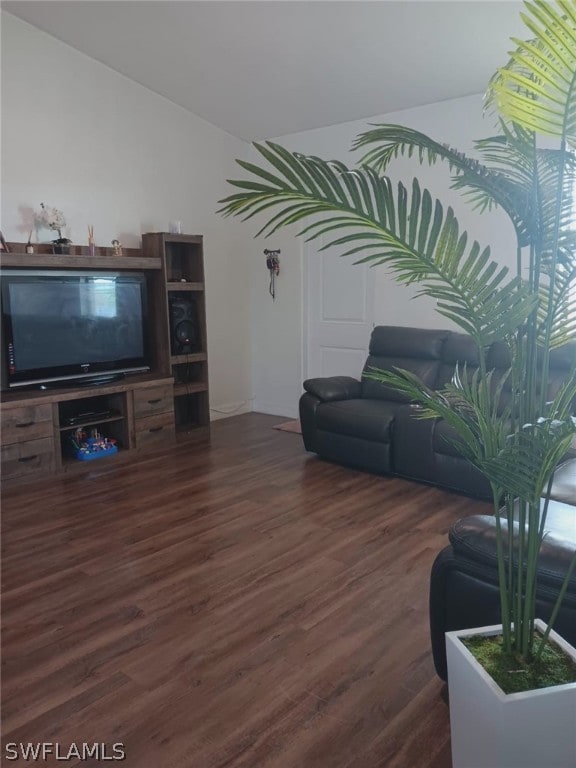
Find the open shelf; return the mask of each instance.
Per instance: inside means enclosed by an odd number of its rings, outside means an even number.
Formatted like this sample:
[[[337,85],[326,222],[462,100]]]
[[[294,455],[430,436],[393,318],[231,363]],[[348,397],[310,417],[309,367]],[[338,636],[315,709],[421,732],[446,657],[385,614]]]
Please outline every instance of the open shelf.
[[[71,401],[60,402],[57,407],[59,424],[61,460],[63,465],[69,460],[75,463],[84,463],[74,457],[74,449],[71,441],[74,433],[78,430],[86,432],[86,437],[90,437],[90,431],[94,430],[108,438],[112,438],[116,441],[118,448],[129,448],[129,426],[127,396],[126,392],[120,392],[82,398]],[[66,423],[69,417],[87,416],[73,426]],[[111,415],[98,417],[98,412],[109,411]],[[98,461],[118,455],[113,455],[99,457]]]
[[[201,292],[204,291],[204,282],[184,282],[181,281],[177,282],[167,282],[167,290],[171,292],[176,291],[197,291]]]
[[[194,394],[194,393],[205,392],[209,389],[207,383],[192,383],[182,383],[174,385],[174,396],[177,397],[181,395]]]
[[[77,429],[82,429],[86,427],[119,421],[125,420],[123,415],[118,415],[105,418],[83,421],[73,425],[60,425],[59,430],[61,432],[74,431]]]
[[[68,255],[45,253],[30,254],[15,252],[2,253],[0,261],[1,266],[5,268],[9,267],[16,268],[20,267],[29,268],[42,266],[48,269],[53,268],[76,268],[117,270],[115,269],[144,270],[158,270],[162,268],[161,258],[145,257],[140,255],[116,257],[111,255]]]
[[[172,355],[170,359],[172,365],[199,362],[207,360],[207,356],[205,352],[197,352],[193,353],[189,353],[180,355]]]
[[[208,397],[208,390],[176,395],[174,399],[176,430],[180,432],[202,426],[209,426]]]

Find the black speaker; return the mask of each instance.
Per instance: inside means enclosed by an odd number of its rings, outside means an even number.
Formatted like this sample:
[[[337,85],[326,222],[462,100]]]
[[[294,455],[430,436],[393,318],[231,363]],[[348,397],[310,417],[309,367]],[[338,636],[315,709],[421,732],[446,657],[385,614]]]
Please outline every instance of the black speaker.
[[[186,297],[170,297],[169,302],[170,335],[171,343],[171,350],[173,355],[186,354],[200,350],[200,342],[196,306],[194,299]]]

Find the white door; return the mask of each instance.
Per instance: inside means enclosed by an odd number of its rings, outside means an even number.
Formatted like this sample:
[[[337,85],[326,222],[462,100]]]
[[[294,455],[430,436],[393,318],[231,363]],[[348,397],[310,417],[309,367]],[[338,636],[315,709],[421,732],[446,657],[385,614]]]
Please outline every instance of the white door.
[[[316,249],[322,245],[318,240],[304,244],[305,310],[305,378],[344,375],[359,378],[367,356],[370,336],[373,326],[374,272],[367,265],[354,264],[352,257],[340,257],[336,248],[320,252]]]

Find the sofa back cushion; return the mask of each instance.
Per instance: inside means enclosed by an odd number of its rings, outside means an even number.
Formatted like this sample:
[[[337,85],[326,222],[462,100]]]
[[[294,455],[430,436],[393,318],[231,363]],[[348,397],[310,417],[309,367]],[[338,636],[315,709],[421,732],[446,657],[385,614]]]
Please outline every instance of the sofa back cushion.
[[[568,379],[573,368],[576,357],[576,343],[572,342],[561,347],[551,350],[550,357],[549,375],[547,385],[547,399],[553,399],[558,393],[561,387]],[[494,388],[502,375],[507,371],[511,364],[511,355],[508,346],[503,342],[495,342],[490,348],[487,358],[487,368],[494,371],[492,383]],[[509,404],[511,395],[512,383],[509,377],[504,384],[500,400],[499,411],[502,412],[504,406]],[[537,383],[539,389],[543,385],[540,379]]]
[[[451,331],[391,326],[378,326],[373,329],[370,342],[369,353],[363,373],[371,373],[373,368],[391,371],[398,368],[410,371],[417,376],[429,387],[435,388],[441,363],[443,346]],[[362,398],[379,399],[400,402],[407,402],[408,398],[394,388],[362,377]]]
[[[451,333],[444,343],[442,350],[442,357],[435,388],[439,389],[452,380],[457,364],[460,371],[460,375],[464,375],[464,367],[465,365],[467,378],[470,378],[480,365],[480,352],[476,344],[471,337],[465,334],[457,333]]]
[[[469,377],[473,375],[480,362],[480,350],[468,335],[445,330],[390,326],[377,326],[372,331],[368,356],[362,373],[371,373],[373,369],[392,370],[400,368],[411,372],[432,389],[439,389],[452,379],[457,364],[463,369],[464,363]],[[548,397],[552,399],[569,376],[576,357],[576,342],[551,351],[550,358],[550,374],[548,384]],[[487,371],[493,370],[492,386],[493,390],[511,365],[510,349],[505,342],[495,342],[485,351]],[[361,384],[361,398],[380,399],[398,402],[407,402],[408,398],[391,387],[363,377]],[[509,378],[504,384],[500,397],[499,412],[503,411],[511,397],[511,382]]]

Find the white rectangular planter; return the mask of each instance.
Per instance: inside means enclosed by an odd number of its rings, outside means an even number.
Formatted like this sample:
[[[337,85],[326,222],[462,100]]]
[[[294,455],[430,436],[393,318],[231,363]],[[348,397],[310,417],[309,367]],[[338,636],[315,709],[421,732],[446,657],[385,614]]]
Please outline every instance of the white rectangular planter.
[[[452,754],[453,768],[576,768],[576,683],[508,695],[503,692],[459,639],[464,637],[501,634],[501,625],[447,632],[446,637]],[[576,650],[552,630],[551,638],[576,661]],[[545,625],[538,619],[536,624],[543,632]]]

